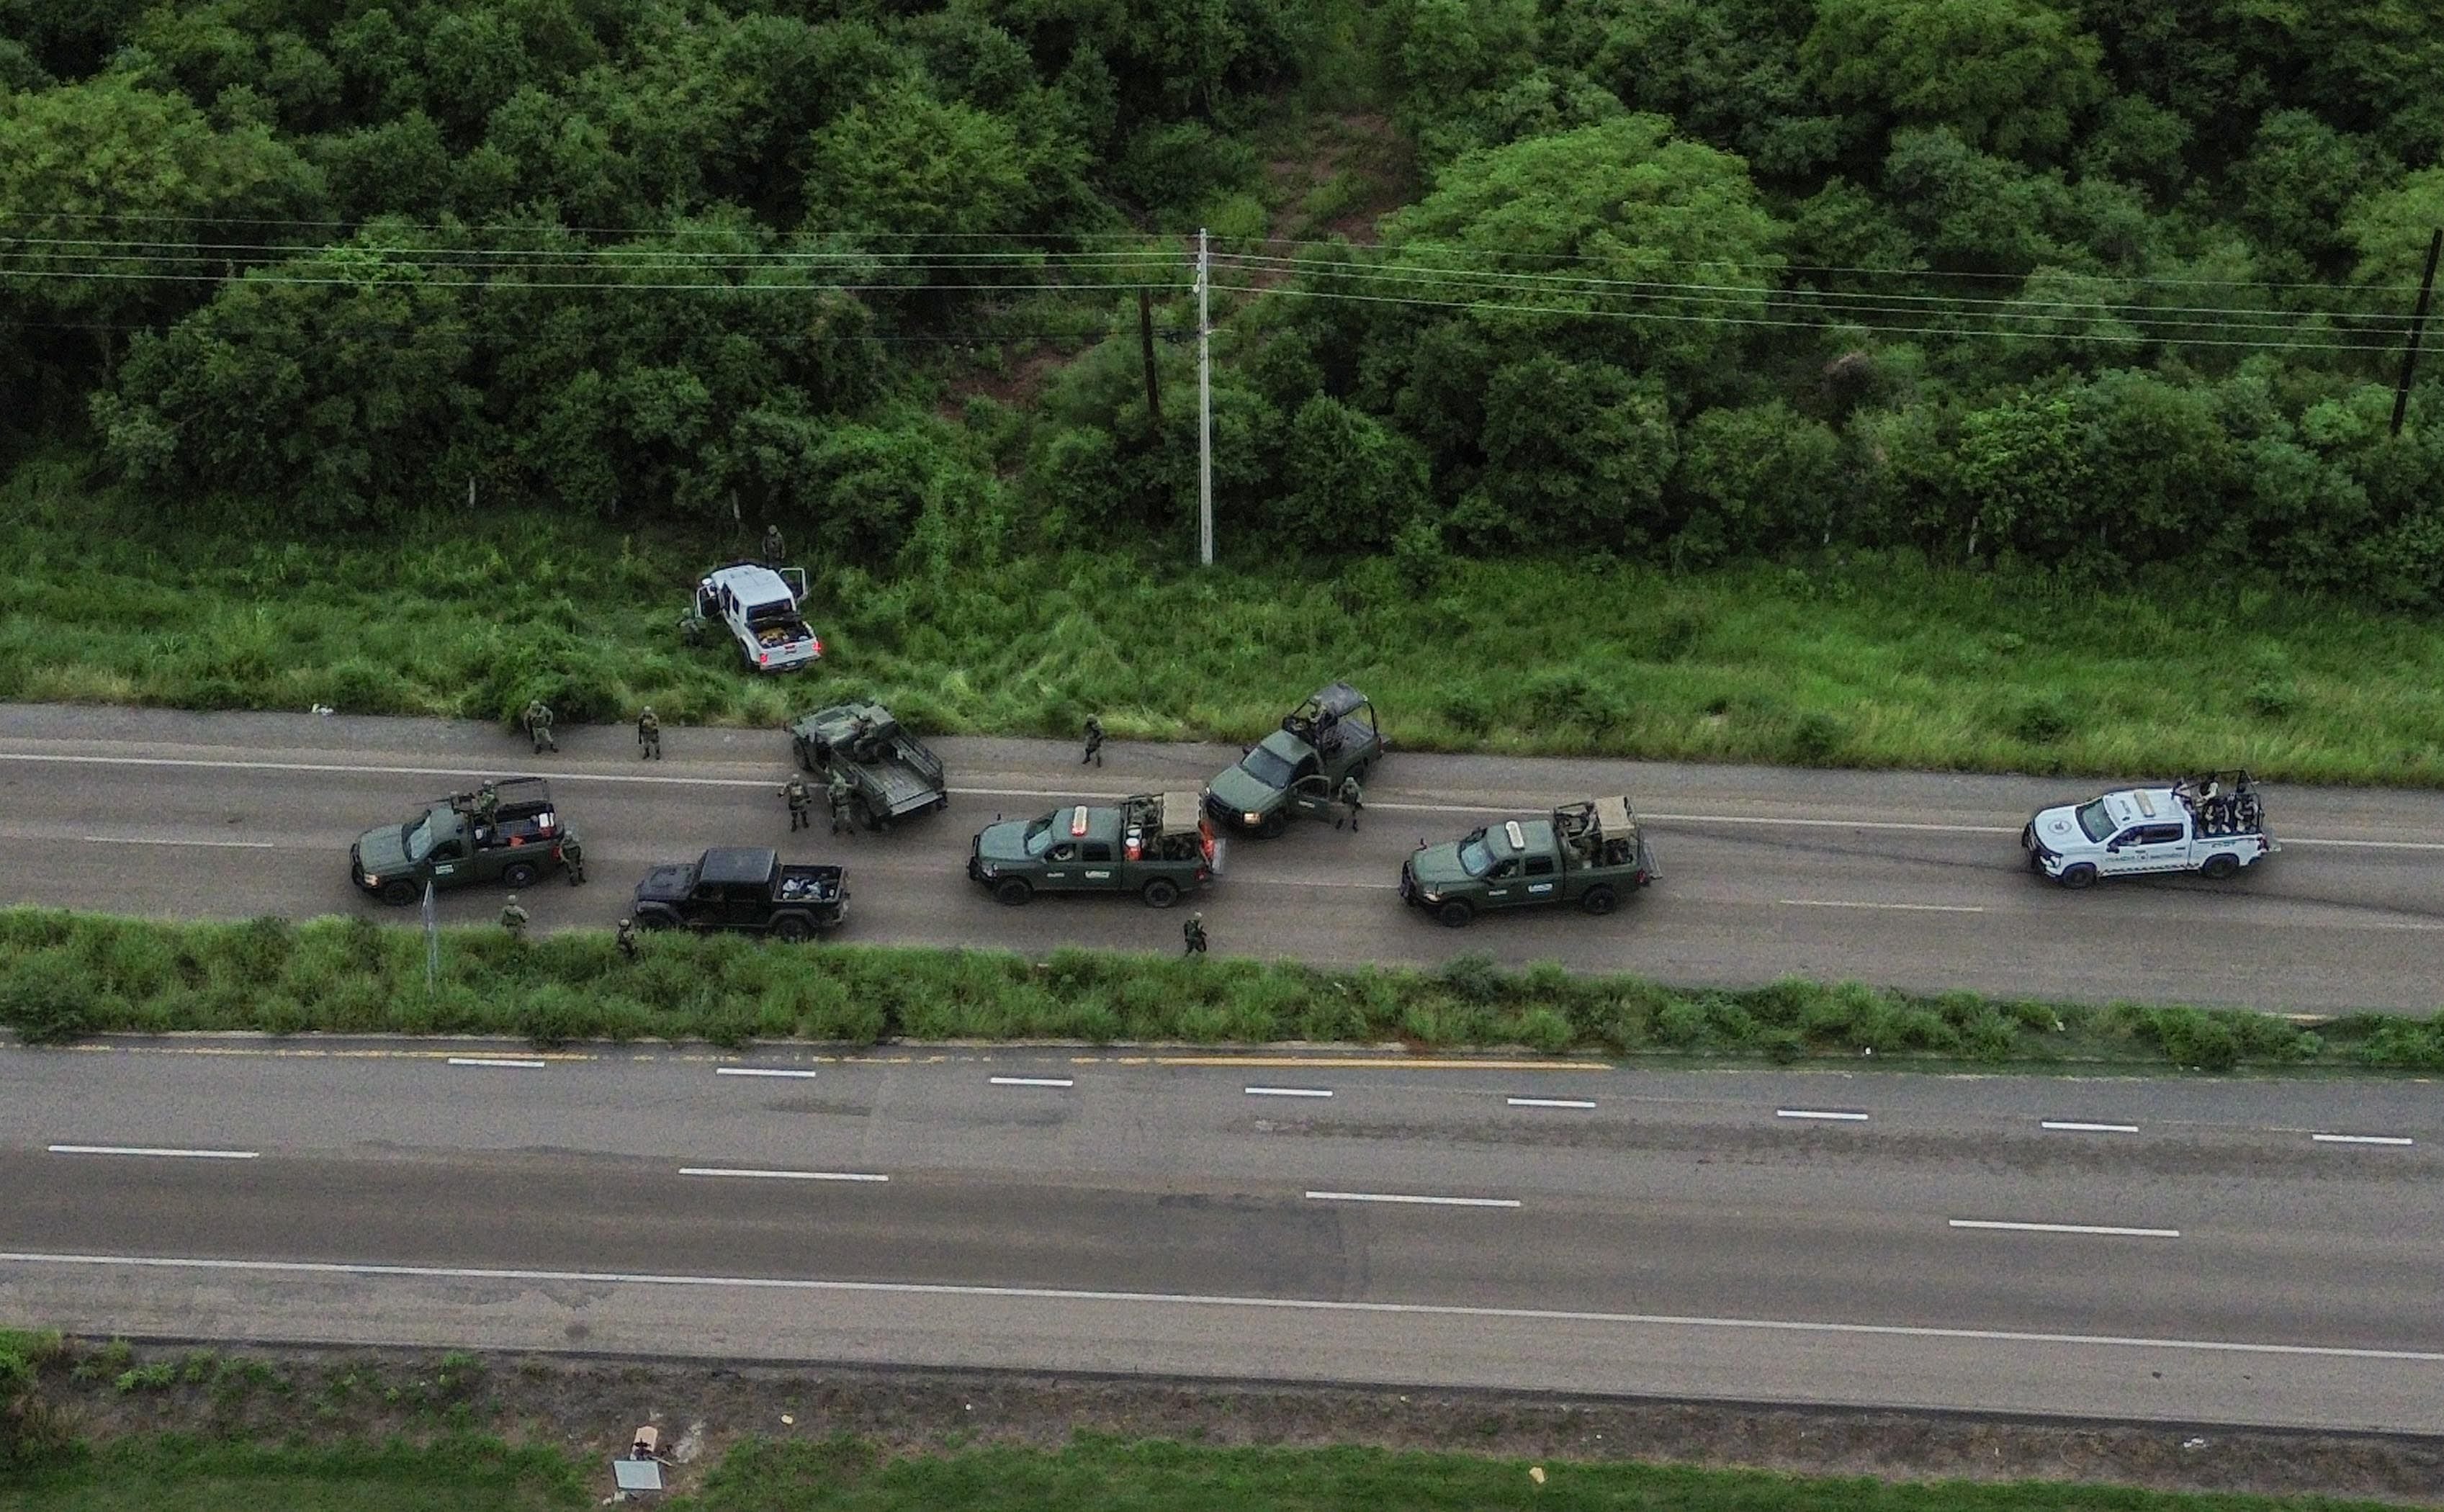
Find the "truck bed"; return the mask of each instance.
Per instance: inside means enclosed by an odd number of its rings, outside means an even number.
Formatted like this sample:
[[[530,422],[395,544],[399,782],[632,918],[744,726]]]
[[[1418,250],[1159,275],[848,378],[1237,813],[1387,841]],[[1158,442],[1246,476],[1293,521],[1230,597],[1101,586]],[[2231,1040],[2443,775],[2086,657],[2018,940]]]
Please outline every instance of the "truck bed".
[[[891,818],[932,807],[941,797],[939,763],[922,758],[903,743],[896,740],[884,757],[873,762],[851,762],[876,787]]]
[[[842,897],[843,868],[836,865],[803,865],[786,864],[781,867],[772,898],[777,905],[810,906],[837,903]]]

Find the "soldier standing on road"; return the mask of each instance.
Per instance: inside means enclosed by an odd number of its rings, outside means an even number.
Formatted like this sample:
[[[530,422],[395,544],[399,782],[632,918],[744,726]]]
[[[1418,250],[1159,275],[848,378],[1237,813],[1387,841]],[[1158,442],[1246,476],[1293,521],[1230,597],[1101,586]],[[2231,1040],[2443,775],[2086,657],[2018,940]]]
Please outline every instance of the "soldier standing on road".
[[[573,887],[583,885],[586,879],[584,874],[582,844],[578,837],[570,835],[564,839],[560,853],[568,884]]]
[[[851,816],[852,785],[844,773],[835,767],[830,776],[826,788],[831,822],[831,834],[837,836],[844,831],[854,829]]]
[[[1200,955],[1208,952],[1208,939],[1202,921],[1202,912],[1193,913],[1183,925],[1184,945],[1184,957]]]
[[[548,705],[539,698],[531,699],[524,713],[524,722],[532,742],[533,752],[539,754],[547,747],[556,753],[558,749],[552,731],[553,714]]]
[[[518,903],[517,894],[509,894],[500,915],[500,923],[515,942],[523,944],[530,921],[528,912]]]
[[[639,950],[633,918],[623,916],[618,923],[615,934],[615,945],[625,961],[633,965],[639,958]]]
[[[812,802],[812,794],[802,775],[793,774],[779,793],[787,802],[790,817],[790,829],[792,833],[811,826],[810,811]]]
[[[1092,763],[1100,768],[1103,764],[1100,751],[1105,740],[1105,732],[1099,717],[1090,713],[1085,720],[1083,728],[1084,746],[1081,765]]]
[[[661,758],[660,742],[660,724],[653,710],[648,706],[641,710],[637,723],[637,740],[640,747],[640,759],[657,760]]]
[[[783,536],[776,524],[768,524],[763,539],[763,553],[767,565],[777,568],[785,556]]]
[[[1346,806],[1347,812],[1342,821],[1336,821],[1336,830],[1345,821],[1353,834],[1358,832],[1360,816],[1362,810],[1362,789],[1357,773],[1353,772],[1345,777],[1338,792],[1338,800]]]

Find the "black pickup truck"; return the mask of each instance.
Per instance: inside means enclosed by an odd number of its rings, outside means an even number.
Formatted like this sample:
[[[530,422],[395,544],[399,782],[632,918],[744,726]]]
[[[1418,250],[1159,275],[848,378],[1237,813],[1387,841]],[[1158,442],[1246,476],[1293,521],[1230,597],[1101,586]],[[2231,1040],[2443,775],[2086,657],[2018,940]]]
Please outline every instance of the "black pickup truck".
[[[784,941],[803,941],[842,920],[849,895],[839,865],[784,864],[774,849],[758,847],[717,847],[707,850],[695,862],[656,865],[636,889],[633,915],[639,928],[765,932]]]

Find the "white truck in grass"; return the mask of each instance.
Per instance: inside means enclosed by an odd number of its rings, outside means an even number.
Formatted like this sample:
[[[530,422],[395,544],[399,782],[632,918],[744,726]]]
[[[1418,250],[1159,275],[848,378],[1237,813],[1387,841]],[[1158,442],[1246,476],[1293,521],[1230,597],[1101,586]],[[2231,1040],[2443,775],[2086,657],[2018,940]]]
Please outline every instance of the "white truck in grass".
[[[2024,828],[2022,841],[2029,868],[2071,889],[2086,888],[2102,876],[2158,873],[2195,873],[2213,879],[2226,878],[2281,850],[2266,827],[2263,802],[2248,771],[2229,771],[2157,787],[2111,791],[2089,801],[2043,809]]]
[[[730,562],[706,575],[697,586],[688,631],[692,644],[707,626],[718,626],[737,648],[745,670],[750,673],[778,673],[810,665],[824,655],[823,643],[805,622],[801,608],[807,590],[803,569],[771,567],[758,562],[742,561]]]

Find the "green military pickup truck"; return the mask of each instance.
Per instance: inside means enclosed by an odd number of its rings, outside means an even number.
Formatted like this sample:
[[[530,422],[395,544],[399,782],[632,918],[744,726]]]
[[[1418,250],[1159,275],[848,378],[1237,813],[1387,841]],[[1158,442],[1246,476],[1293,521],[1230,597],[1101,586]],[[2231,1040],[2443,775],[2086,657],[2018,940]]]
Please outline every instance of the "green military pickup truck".
[[[1239,763],[1218,774],[1207,787],[1207,811],[1226,830],[1268,839],[1282,834],[1293,814],[1321,819],[1334,817],[1341,782],[1353,775],[1363,782],[1388,750],[1370,700],[1345,682],[1337,682],[1316,692],[1283,720],[1282,727],[1246,752]]]
[[[1133,893],[1154,908],[1169,908],[1184,891],[1201,886],[1223,869],[1222,842],[1200,813],[1197,794],[1190,793],[1133,795],[1117,806],[1071,805],[1030,821],[996,822],[973,837],[968,875],[1008,906],[1024,905],[1038,893]]]
[[[1609,797],[1555,808],[1548,818],[1513,820],[1478,829],[1457,841],[1417,849],[1403,864],[1398,887],[1403,902],[1426,911],[1448,927],[1465,927],[1483,910],[1573,902],[1591,914],[1610,913],[1623,895],[1658,880],[1660,872],[1625,797]]]
[[[940,810],[949,803],[944,764],[925,744],[904,730],[887,708],[869,701],[830,706],[809,713],[789,726],[796,758],[802,769],[826,778],[835,770],[846,776],[854,791],[855,818],[869,830],[887,829],[895,820]]]
[[[559,815],[546,782],[540,778],[513,778],[488,784],[482,790],[434,800],[417,819],[366,831],[351,847],[351,877],[360,889],[396,906],[417,901],[428,881],[440,891],[478,882],[498,881],[517,890],[562,864],[562,845],[577,838]]]

